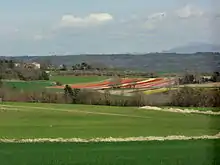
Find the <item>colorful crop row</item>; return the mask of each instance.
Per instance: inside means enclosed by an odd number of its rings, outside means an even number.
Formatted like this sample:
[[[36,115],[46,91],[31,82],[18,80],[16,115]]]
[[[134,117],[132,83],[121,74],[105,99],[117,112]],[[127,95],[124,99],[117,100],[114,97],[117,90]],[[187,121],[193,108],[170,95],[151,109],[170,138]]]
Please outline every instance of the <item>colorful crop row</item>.
[[[87,89],[109,89],[113,87],[114,85],[120,88],[135,88],[139,89],[146,88],[163,87],[166,87],[175,83],[175,81],[174,79],[160,78],[153,78],[142,80],[144,79],[126,78],[125,79],[121,79],[120,82],[116,82],[109,80],[101,81],[103,82],[84,84],[75,84],[69,85],[72,87],[70,88]],[[51,87],[54,88],[63,88],[66,86],[54,86],[56,87]]]

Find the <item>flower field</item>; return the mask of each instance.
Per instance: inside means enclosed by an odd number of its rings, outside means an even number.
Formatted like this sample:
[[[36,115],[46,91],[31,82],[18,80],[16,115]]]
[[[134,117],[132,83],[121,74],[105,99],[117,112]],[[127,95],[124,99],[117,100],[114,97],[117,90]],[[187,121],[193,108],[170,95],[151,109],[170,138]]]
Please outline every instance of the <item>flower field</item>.
[[[112,88],[113,85],[117,85],[118,88],[122,88],[126,89],[133,88],[140,89],[149,88],[153,88],[157,87],[158,88],[167,87],[171,85],[174,85],[175,81],[175,79],[161,78],[140,79],[134,78],[123,78],[125,79],[120,79],[119,82],[115,82],[109,79],[100,82],[92,83],[74,84],[68,84],[72,87],[70,88],[87,89],[108,89]],[[54,86],[50,88],[55,88],[62,89],[66,86],[64,85],[62,86]]]

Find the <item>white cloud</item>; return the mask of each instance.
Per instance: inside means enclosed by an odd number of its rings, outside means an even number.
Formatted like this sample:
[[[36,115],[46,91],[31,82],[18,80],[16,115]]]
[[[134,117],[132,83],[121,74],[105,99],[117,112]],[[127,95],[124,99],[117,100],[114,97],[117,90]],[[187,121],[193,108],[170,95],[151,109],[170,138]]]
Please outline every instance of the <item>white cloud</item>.
[[[113,16],[107,13],[93,13],[83,18],[74,16],[75,15],[66,15],[62,16],[61,22],[61,26],[67,27],[84,26],[95,25],[106,22],[113,20]]]
[[[93,21],[103,22],[104,21],[109,21],[113,19],[113,16],[107,13],[93,13],[95,14],[91,14],[88,16],[88,20]]]
[[[176,11],[177,16],[180,18],[186,18],[195,17],[199,17],[204,15],[204,11],[201,9],[197,7],[191,5],[187,5],[182,8]]]

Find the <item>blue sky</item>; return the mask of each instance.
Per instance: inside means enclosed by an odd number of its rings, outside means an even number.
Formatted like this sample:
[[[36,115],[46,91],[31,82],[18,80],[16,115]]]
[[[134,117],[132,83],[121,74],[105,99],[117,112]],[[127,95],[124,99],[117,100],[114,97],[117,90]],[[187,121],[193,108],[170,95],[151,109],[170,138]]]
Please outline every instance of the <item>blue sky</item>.
[[[15,55],[37,55],[60,54],[107,53],[131,53],[136,52],[140,53],[160,51],[194,42],[199,42],[218,43],[217,27],[220,25],[218,9],[215,7],[219,4],[217,0],[160,0],[36,0],[0,0],[0,56]]]

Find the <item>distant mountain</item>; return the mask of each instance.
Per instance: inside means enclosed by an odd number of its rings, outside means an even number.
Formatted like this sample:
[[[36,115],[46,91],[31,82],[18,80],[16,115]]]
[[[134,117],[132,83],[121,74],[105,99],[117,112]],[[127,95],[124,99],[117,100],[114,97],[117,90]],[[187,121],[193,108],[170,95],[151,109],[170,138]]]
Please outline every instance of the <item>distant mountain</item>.
[[[186,54],[200,52],[220,52],[220,45],[211,44],[207,43],[191,43],[187,45],[174,48],[167,51],[163,51],[163,52],[168,53],[182,53]]]

